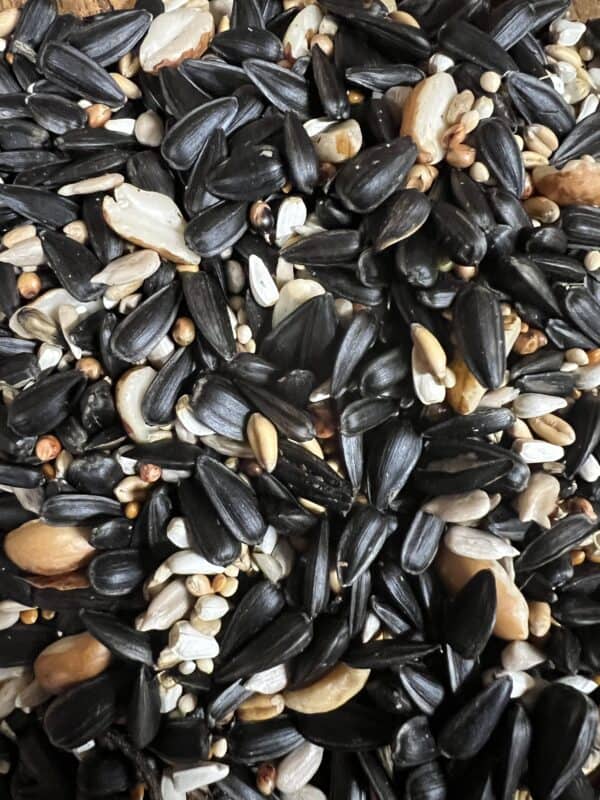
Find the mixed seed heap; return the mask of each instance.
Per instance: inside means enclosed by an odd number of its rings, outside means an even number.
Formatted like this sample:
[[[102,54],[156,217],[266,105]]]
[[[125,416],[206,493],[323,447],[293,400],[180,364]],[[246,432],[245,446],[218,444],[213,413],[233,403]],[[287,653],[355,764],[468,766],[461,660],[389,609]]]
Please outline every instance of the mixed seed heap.
[[[600,754],[600,396],[600,23],[574,20],[565,0],[509,0],[490,9],[487,0],[241,0],[143,1],[137,8],[83,19],[57,13],[51,0],[28,0],[23,9],[0,12],[0,384],[0,629],[0,796],[17,800],[186,799],[368,800],[592,800]]]

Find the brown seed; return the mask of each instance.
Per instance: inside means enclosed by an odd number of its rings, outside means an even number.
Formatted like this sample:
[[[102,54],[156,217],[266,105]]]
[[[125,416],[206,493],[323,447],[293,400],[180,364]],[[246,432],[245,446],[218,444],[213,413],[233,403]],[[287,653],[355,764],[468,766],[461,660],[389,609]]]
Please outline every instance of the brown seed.
[[[237,715],[240,720],[247,722],[253,722],[270,719],[279,716],[284,710],[284,702],[282,694],[269,695],[255,694],[241,704],[238,709]]]
[[[547,339],[543,332],[536,329],[531,329],[524,333],[522,333],[518,336],[514,346],[514,351],[520,355],[525,355],[534,353],[547,344]]]
[[[556,202],[547,197],[539,196],[535,196],[525,200],[523,204],[526,211],[531,218],[539,221],[544,224],[550,224],[556,222],[560,216],[560,209]]]
[[[44,435],[38,439],[35,448],[35,454],[38,459],[43,462],[46,462],[54,460],[62,450],[62,445],[59,439],[53,435]]]
[[[484,387],[479,384],[462,359],[457,357],[448,365],[456,377],[456,381],[455,385],[447,390],[446,399],[453,410],[462,415],[470,414],[477,408],[486,391]]]
[[[112,112],[110,108],[103,104],[97,103],[90,106],[85,110],[88,117],[88,125],[92,128],[98,128],[104,126],[105,123],[109,121],[112,115]]]
[[[41,289],[41,281],[36,272],[24,272],[17,278],[17,289],[19,293],[24,299],[29,300],[36,298]]]
[[[146,788],[145,784],[141,783],[137,783],[130,791],[130,800],[144,800]]]
[[[472,559],[457,555],[441,545],[436,561],[437,570],[448,590],[454,594],[460,591],[463,587],[474,575],[483,570],[491,570],[495,578],[497,597],[497,614],[494,634],[500,638],[510,641],[527,639],[529,632],[528,624],[529,610],[525,598],[499,562],[485,559]]]
[[[56,476],[56,470],[51,463],[46,463],[42,465],[42,472],[47,479],[48,480],[53,480]]]
[[[458,143],[454,146],[451,146],[446,155],[446,161],[452,166],[456,168],[465,169],[473,165],[476,159],[476,149],[463,143]]]
[[[592,504],[587,498],[581,497],[573,497],[567,499],[564,504],[564,507],[568,514],[577,514],[582,513],[589,517],[592,521],[597,519],[597,515]]]
[[[56,612],[53,610],[48,609],[44,609],[41,611],[41,615],[44,620],[51,620],[56,616]]]
[[[28,625],[35,624],[37,621],[39,616],[39,612],[37,608],[34,608],[23,611],[19,613],[20,620],[23,624]]]
[[[78,360],[75,365],[89,380],[94,381],[98,380],[103,374],[103,370],[102,366],[98,360],[92,357],[85,357]]]
[[[395,22],[411,26],[411,27],[420,28],[420,24],[415,18],[414,16],[407,12],[403,11],[392,11],[389,17]]]
[[[277,464],[278,454],[278,435],[277,430],[271,421],[258,412],[251,414],[247,424],[246,434],[251,448],[258,462],[262,468],[268,472],[272,472],[275,468]]]
[[[185,347],[193,343],[196,336],[196,330],[195,325],[192,319],[188,317],[179,317],[174,324],[171,333],[174,342],[179,345]]]
[[[259,765],[256,775],[256,784],[257,788],[263,795],[268,796],[272,794],[275,788],[277,773],[275,766],[268,763],[264,763]]]
[[[76,684],[94,677],[103,672],[108,666],[111,660],[111,653],[106,647],[88,633],[84,632],[76,635],[66,636],[54,642],[44,649],[37,657],[33,665],[34,674],[41,687],[50,693],[59,693]]]
[[[118,68],[120,73],[127,78],[132,78],[136,75],[140,68],[140,63],[139,58],[130,52],[121,57],[118,62]]]
[[[142,481],[149,483],[153,483],[157,481],[161,478],[162,474],[162,469],[158,465],[152,464],[141,464],[139,471],[139,475]]]
[[[286,691],[283,695],[286,707],[304,714],[326,713],[339,708],[360,692],[366,683],[370,674],[370,669],[357,669],[350,667],[343,663],[339,663],[322,677],[312,684],[301,689]]]
[[[533,181],[538,192],[553,201],[560,206],[565,206],[573,204],[583,204],[596,205],[600,204],[600,164],[581,159],[568,162],[561,170],[550,166],[541,166],[533,170]]]
[[[549,632],[551,624],[551,607],[547,602],[541,601],[530,601],[528,605],[529,609],[529,629],[532,635],[538,638],[545,636]]]
[[[587,352],[589,365],[595,365],[600,363],[600,348],[596,348]]]
[[[335,436],[337,427],[333,411],[328,400],[323,402],[315,403],[310,406],[309,410],[315,426],[316,435],[318,439],[329,439]]]
[[[7,534],[4,540],[4,550],[9,559],[24,571],[46,576],[52,576],[70,572],[86,565],[96,551],[88,542],[88,528],[71,526],[51,526],[40,520],[30,520]]]

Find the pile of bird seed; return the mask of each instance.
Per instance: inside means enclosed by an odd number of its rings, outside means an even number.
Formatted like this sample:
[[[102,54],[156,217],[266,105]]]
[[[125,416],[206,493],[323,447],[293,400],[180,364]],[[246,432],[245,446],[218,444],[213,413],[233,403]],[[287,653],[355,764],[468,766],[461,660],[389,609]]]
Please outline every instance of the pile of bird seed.
[[[593,800],[600,761],[600,161],[600,21],[580,22],[564,0],[403,0],[142,0],[136,8],[92,16],[58,15],[52,0],[29,0],[22,8],[0,11],[0,731],[0,796],[17,800],[261,800]]]

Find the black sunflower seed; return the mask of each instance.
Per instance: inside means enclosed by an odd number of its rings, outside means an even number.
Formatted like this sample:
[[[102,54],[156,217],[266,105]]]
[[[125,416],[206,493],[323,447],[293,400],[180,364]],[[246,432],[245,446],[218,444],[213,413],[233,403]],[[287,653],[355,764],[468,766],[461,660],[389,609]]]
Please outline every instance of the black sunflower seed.
[[[466,21],[462,20],[451,20],[444,24],[439,32],[439,41],[445,52],[455,58],[473,63],[486,70],[495,70],[502,74],[515,69],[516,65],[514,61],[501,45],[497,43],[493,37]]]
[[[114,683],[110,675],[102,675],[96,678],[86,681],[66,690],[49,705],[44,716],[44,729],[50,741],[54,746],[65,749],[72,749],[80,746],[91,739],[101,735],[112,725],[117,713]]]
[[[512,688],[512,681],[510,677],[502,677],[497,679],[487,688],[481,691],[469,701],[445,724],[437,740],[438,746],[442,754],[457,759],[465,759],[470,758],[480,752],[494,731],[509,701]]]
[[[78,216],[78,207],[76,203],[69,199],[40,188],[11,185],[0,185],[0,202],[18,214],[33,222],[53,228],[63,227],[70,222],[74,221]]]
[[[80,615],[82,621],[90,633],[103,644],[116,656],[125,660],[138,662],[151,666],[153,662],[153,654],[147,634],[133,629],[123,623],[115,617],[101,612],[85,610]]]
[[[190,273],[185,273],[182,279],[183,291],[188,308],[200,332],[220,356],[228,360],[232,358],[235,353],[235,343],[228,315],[226,302],[221,288],[215,278],[205,271]]]
[[[265,98],[282,112],[293,112],[303,119],[307,119],[310,115],[308,86],[304,78],[278,65],[252,58],[244,61],[242,65],[243,71]]]
[[[351,515],[339,541],[336,556],[336,565],[339,579],[342,586],[351,586],[362,573],[371,566],[394,527],[386,517],[371,506],[365,506]]]
[[[248,227],[247,212],[248,208],[246,203],[240,202],[224,202],[203,210],[188,223],[185,233],[185,239],[188,246],[202,257],[208,257],[220,254],[227,248],[236,244],[246,231]]]
[[[516,141],[507,123],[497,117],[482,121],[477,128],[476,134],[478,155],[486,165],[499,184],[519,199],[524,192],[525,172],[520,151]]]
[[[502,384],[506,365],[505,340],[502,314],[499,301],[493,293],[479,284],[469,283],[465,290],[459,293],[453,307],[454,330],[458,345],[468,367],[482,385],[495,390]]]
[[[171,127],[163,140],[161,147],[161,153],[169,165],[176,169],[182,170],[189,169],[194,163],[214,129],[219,127],[226,130],[237,112],[238,104],[234,97],[213,100],[192,110]]]
[[[263,538],[266,528],[263,518],[259,510],[256,497],[251,489],[237,475],[215,459],[202,455],[196,462],[196,473],[223,524],[233,536],[241,541],[253,544],[259,543]]]
[[[241,544],[222,524],[210,502],[201,490],[196,481],[187,480],[181,482],[178,487],[178,496],[182,512],[186,520],[186,527],[190,537],[192,547],[210,562],[219,565],[226,565],[231,563],[239,557],[241,550]]]
[[[441,246],[447,254],[455,263],[469,265],[477,264],[485,257],[487,245],[484,233],[472,220],[466,213],[452,204],[444,202],[434,203],[431,213],[432,218],[436,226],[438,239]]]
[[[530,779],[533,792],[538,795],[553,800],[559,797],[580,770],[591,748],[596,724],[596,709],[590,699],[571,687],[554,683],[543,691],[536,702],[533,718],[533,734],[529,760]],[[552,720],[561,719],[561,736],[552,736],[551,730]]]
[[[78,29],[69,35],[69,43],[101,66],[105,67],[116,62],[124,55],[132,50],[137,43],[145,34],[152,20],[152,16],[150,12],[144,9],[123,11],[117,14],[111,14],[94,19]]]
[[[308,647],[294,659],[292,682],[293,687],[298,688],[314,683],[336,665],[348,647],[350,640],[350,633],[347,621],[336,616],[323,615],[314,621],[314,636]]]
[[[44,231],[40,237],[48,263],[65,289],[77,299],[83,302],[88,302],[100,296],[104,290],[102,286],[91,284],[91,278],[102,269],[100,263],[91,251],[68,236],[52,231]]]
[[[272,194],[281,189],[286,181],[286,177],[283,165],[280,160],[276,149],[267,145],[258,145],[235,151],[230,157],[214,167],[207,177],[206,184],[208,191],[217,197],[229,200],[250,202]]]
[[[417,148],[409,137],[402,137],[391,143],[381,144],[363,150],[355,157],[343,165],[336,177],[335,186],[340,199],[349,210],[362,214],[372,212],[396,191],[400,188],[417,156]]]
[[[312,56],[311,60],[314,79],[323,110],[328,118],[337,120],[346,119],[350,116],[350,105],[342,78],[336,66],[317,44],[312,50]]]
[[[115,80],[95,61],[69,44],[62,42],[49,42],[41,50],[39,62],[39,67],[43,75],[53,83],[66,90],[93,103],[102,103],[112,107],[121,106],[125,101],[125,96]]]
[[[433,515],[418,511],[404,536],[400,556],[400,564],[403,570],[411,574],[421,574],[430,566],[435,557],[441,537],[444,531],[445,525],[443,520]]]
[[[99,594],[109,596],[120,596],[128,594],[136,588],[143,580],[145,572],[137,550],[129,549],[125,550],[109,550],[95,556],[89,566],[87,572],[91,585]]]
[[[370,493],[377,508],[384,511],[393,503],[397,495],[409,479],[410,475],[420,456],[422,445],[422,439],[414,430],[407,420],[392,420],[378,430],[376,438],[380,441],[370,449],[368,460],[368,472]]]
[[[548,126],[561,138],[567,135],[573,128],[575,124],[575,118],[571,107],[553,87],[550,81],[542,80],[520,72],[512,72],[507,75],[506,84],[507,90],[512,101],[522,116],[530,123],[539,123]]]
[[[445,633],[448,642],[454,650],[465,658],[473,659],[479,656],[490,638],[496,619],[496,589],[495,578],[490,570],[482,570],[475,575],[463,588],[458,594],[451,605],[446,622]]]
[[[294,721],[300,733],[307,739],[315,744],[337,751],[345,751],[362,752],[375,749],[390,741],[392,731],[398,718],[388,713],[352,701],[328,713],[306,714],[294,714]]]
[[[141,360],[156,347],[172,325],[176,317],[179,300],[179,288],[174,284],[162,289],[152,295],[126,316],[115,328],[112,335],[110,345],[115,356],[131,363]]]
[[[380,66],[350,67],[345,72],[346,78],[349,82],[373,90],[384,91],[390,87],[399,85],[412,86],[418,83],[425,77],[423,72],[412,64],[399,64]]]
[[[24,435],[37,435],[55,427],[67,418],[70,409],[85,381],[83,375],[67,371],[41,378],[18,395],[9,408],[7,420],[10,427],[17,433]]]
[[[279,588],[268,581],[258,581],[244,595],[226,620],[223,634],[220,641],[220,654],[222,658],[228,657],[231,653],[239,649],[244,645],[256,634],[272,622],[283,608],[285,603],[284,598]]]
[[[252,641],[228,659],[227,664],[221,665],[216,674],[216,679],[219,683],[230,682],[242,676],[261,671],[287,660],[300,653],[310,644],[313,632],[313,623],[304,613],[288,611],[281,614],[262,631],[256,635]]]
[[[228,736],[228,748],[229,756],[234,763],[241,764],[255,764],[281,757],[298,747],[304,740],[293,721],[281,716],[273,719],[251,723],[244,723],[238,724],[233,728]]]

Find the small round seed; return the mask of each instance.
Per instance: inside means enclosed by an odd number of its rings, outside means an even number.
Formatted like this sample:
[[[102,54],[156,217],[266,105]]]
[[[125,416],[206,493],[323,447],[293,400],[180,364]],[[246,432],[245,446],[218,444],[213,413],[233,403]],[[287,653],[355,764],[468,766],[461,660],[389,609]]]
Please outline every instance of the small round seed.
[[[480,85],[483,90],[492,94],[498,92],[501,86],[502,79],[500,75],[493,71],[484,71],[480,78]]]

